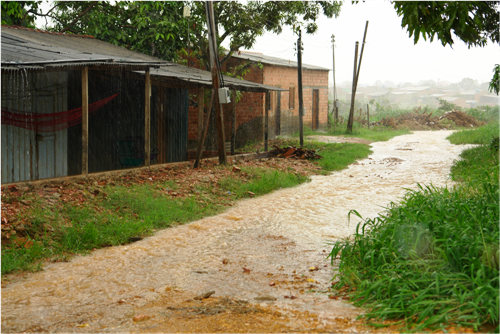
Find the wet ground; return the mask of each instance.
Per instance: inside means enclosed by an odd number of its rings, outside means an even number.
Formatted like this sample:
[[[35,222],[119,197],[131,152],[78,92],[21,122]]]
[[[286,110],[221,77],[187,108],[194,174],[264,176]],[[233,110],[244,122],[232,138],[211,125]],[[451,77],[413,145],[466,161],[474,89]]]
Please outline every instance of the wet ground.
[[[154,236],[129,245],[98,250],[86,257],[78,257],[67,263],[54,263],[23,281],[11,284],[2,290],[2,332],[275,332],[308,331],[360,332],[374,331],[353,320],[363,311],[340,299],[330,299],[328,290],[335,270],[326,258],[330,248],[326,243],[352,234],[358,221],[347,222],[348,210],[355,209],[364,217],[373,217],[392,201],[397,201],[405,192],[404,188],[416,188],[416,182],[441,186],[447,184],[449,171],[453,161],[466,146],[452,145],[445,139],[451,131],[433,131],[395,137],[391,141],[371,143],[374,154],[342,171],[326,176],[314,176],[311,182],[291,189],[284,189],[268,195],[243,201],[223,214],[159,232]],[[212,291],[213,295],[204,299],[203,294]]]

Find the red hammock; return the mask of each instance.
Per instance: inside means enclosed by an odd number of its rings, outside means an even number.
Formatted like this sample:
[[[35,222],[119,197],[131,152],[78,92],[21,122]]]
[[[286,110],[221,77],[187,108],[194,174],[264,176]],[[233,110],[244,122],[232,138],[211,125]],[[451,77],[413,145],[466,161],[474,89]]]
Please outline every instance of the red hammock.
[[[31,112],[27,112],[5,107],[2,107],[1,112],[1,123],[39,132],[52,132],[68,128],[82,122],[82,107],[66,111],[56,113],[42,114]],[[93,103],[88,106],[88,112],[90,116],[120,94],[118,93]]]

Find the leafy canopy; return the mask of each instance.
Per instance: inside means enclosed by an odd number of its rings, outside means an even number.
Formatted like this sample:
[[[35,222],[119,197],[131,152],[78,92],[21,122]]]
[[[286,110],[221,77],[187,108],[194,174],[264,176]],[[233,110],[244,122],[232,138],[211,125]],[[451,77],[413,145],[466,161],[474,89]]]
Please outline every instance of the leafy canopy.
[[[2,2],[2,24],[4,20],[3,11],[8,7],[15,7],[5,24],[19,24],[19,20],[26,12],[30,22],[34,22],[36,15],[52,19],[52,25],[47,29],[60,32],[92,35],[101,40],[128,48],[135,51],[156,56],[163,59],[174,61],[178,59],[181,50],[189,50],[195,53],[208,69],[209,55],[207,40],[205,2],[196,1],[52,1],[50,10],[43,14],[37,9],[40,2]],[[245,4],[237,1],[214,2],[214,18],[218,28],[217,41],[219,45],[229,39],[230,51],[252,48],[257,37],[267,32],[279,34],[284,27],[302,28],[306,33],[313,34],[317,29],[316,20],[322,14],[330,18],[338,16],[342,2],[332,1],[270,1],[266,2],[250,1]],[[191,6],[191,18],[183,18],[183,6]],[[224,54],[222,62],[228,59]],[[32,6],[36,10],[30,10]]]

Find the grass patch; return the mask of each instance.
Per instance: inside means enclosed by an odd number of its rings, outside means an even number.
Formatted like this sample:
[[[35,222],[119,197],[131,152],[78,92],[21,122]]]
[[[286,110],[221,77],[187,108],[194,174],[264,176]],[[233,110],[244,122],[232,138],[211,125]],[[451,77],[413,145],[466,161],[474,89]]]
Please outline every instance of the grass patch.
[[[365,318],[378,320],[393,319],[403,320],[405,331],[421,331],[431,329],[444,329],[451,324],[470,326],[477,330],[486,323],[498,326],[499,310],[499,174],[498,149],[493,145],[485,145],[462,152],[461,160],[456,162],[452,169],[452,178],[461,183],[452,189],[443,189],[420,185],[419,191],[409,191],[400,204],[390,203],[386,213],[374,219],[368,219],[358,225],[353,238],[335,242],[330,255],[332,261],[339,255],[341,260],[336,288],[350,286],[355,305],[368,308]],[[466,138],[483,143],[492,142],[492,132],[481,128],[467,132]],[[349,214],[357,214],[355,210]]]
[[[480,128],[476,129],[468,130],[464,130],[455,132],[446,138],[453,144],[476,144],[485,145],[489,144],[494,137],[498,138],[500,129],[498,121],[493,123],[490,123]]]
[[[317,151],[324,158],[314,162],[290,160],[275,161],[265,160],[264,162],[253,160],[241,163],[239,172],[232,172],[232,166],[221,166],[209,165],[195,175],[198,171],[190,169],[165,173],[148,171],[134,178],[130,177],[101,186],[91,183],[70,186],[61,192],[70,201],[54,203],[54,192],[48,194],[42,189],[35,193],[9,197],[4,193],[3,200],[32,200],[28,210],[9,218],[13,223],[10,239],[3,239],[6,234],[2,233],[1,275],[24,270],[40,270],[44,261],[68,261],[74,254],[85,254],[94,249],[130,243],[140,238],[150,235],[157,230],[196,220],[222,212],[236,200],[265,194],[277,189],[296,186],[309,180],[308,175],[343,169],[358,159],[365,158],[371,152],[368,145],[358,144],[329,144],[317,142],[307,142],[306,147]],[[296,139],[280,142],[286,145],[298,146]]]
[[[407,129],[393,129],[388,127],[380,126],[371,127],[370,129],[360,126],[355,123],[352,133],[347,133],[347,129],[345,125],[339,125],[336,129],[332,128],[327,130],[327,132],[321,132],[313,130],[309,128],[304,128],[304,136],[314,136],[318,135],[335,136],[352,137],[364,139],[374,142],[381,141],[386,141],[400,135],[410,134],[412,132]],[[298,132],[294,132],[292,136],[296,138],[300,135]]]
[[[150,234],[157,230],[196,220],[222,212],[236,200],[245,197],[262,195],[281,188],[292,187],[309,180],[307,175],[293,170],[289,171],[272,168],[249,166],[245,167],[238,173],[231,173],[232,166],[214,166],[205,172],[207,180],[192,185],[172,180],[139,184],[128,182],[119,183],[98,188],[85,186],[79,193],[86,200],[80,204],[72,203],[48,207],[46,201],[42,199],[33,202],[29,211],[17,217],[17,223],[22,222],[26,229],[21,233],[11,235],[10,239],[2,241],[2,275],[23,270],[37,271],[41,269],[44,261],[56,262],[69,260],[74,254],[85,254],[93,249],[130,243]],[[194,176],[192,180],[200,181]]]

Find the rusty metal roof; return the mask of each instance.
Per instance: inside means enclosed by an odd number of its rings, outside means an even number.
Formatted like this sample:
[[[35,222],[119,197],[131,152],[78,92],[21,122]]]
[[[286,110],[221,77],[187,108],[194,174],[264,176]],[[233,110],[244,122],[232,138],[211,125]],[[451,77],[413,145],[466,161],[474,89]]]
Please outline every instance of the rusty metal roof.
[[[246,60],[254,62],[259,62],[263,64],[267,64],[271,65],[296,68],[298,67],[298,63],[294,61],[289,60],[270,56],[267,56],[263,54],[253,52],[241,51],[233,52],[232,57]],[[309,70],[330,71],[330,69],[318,66],[306,64],[302,63],[302,69]]]
[[[158,76],[159,77],[176,79],[188,83],[194,83],[205,86],[212,86],[212,77],[210,72],[177,64],[169,63],[169,66],[163,66],[159,68],[150,70],[150,73],[152,77]],[[288,90],[272,86],[256,83],[227,76],[223,76],[225,86],[234,89],[242,91],[253,92],[280,91],[288,91]]]

